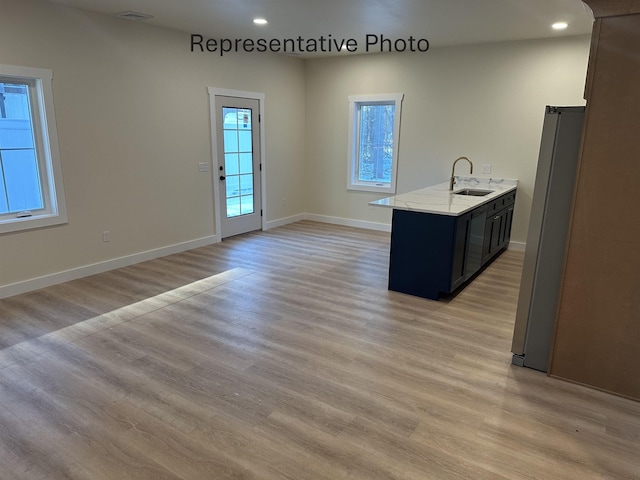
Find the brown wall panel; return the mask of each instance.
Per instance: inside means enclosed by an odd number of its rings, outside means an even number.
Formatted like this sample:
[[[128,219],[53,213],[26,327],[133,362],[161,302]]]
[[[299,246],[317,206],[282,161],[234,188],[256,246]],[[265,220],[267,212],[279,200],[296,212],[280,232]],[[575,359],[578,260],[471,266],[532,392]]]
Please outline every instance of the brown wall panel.
[[[563,286],[560,303],[550,374],[640,400],[640,355],[636,352],[640,342],[640,62],[640,14],[598,18],[597,38],[593,44],[595,60],[590,66],[585,131]]]
[[[600,17],[631,14],[636,13],[640,13],[640,2],[637,0],[582,0],[588,4],[594,13],[595,17]]]

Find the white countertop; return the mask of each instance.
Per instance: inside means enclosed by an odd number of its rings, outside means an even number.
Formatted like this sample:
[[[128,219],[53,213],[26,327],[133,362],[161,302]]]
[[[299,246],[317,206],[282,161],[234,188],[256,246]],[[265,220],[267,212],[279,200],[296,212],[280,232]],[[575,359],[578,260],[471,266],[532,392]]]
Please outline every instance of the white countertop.
[[[512,191],[517,188],[518,181],[511,179],[502,179],[485,177],[455,176],[456,181],[453,192],[449,191],[449,182],[444,183],[370,202],[368,205],[420,212],[454,216],[459,216],[505,193]],[[475,196],[457,195],[452,193],[467,188],[486,190],[491,190],[492,193],[482,196]]]

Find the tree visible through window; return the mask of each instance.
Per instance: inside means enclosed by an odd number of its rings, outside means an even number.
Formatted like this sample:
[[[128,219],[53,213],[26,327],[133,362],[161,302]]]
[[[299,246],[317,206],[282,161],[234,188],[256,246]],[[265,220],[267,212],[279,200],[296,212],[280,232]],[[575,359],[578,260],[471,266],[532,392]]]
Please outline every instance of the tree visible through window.
[[[362,105],[360,111],[360,139],[358,151],[358,181],[365,182],[390,183],[393,163],[393,135],[395,104],[388,105]]]
[[[395,193],[397,160],[402,94],[383,95],[349,96],[350,112],[348,189]]]

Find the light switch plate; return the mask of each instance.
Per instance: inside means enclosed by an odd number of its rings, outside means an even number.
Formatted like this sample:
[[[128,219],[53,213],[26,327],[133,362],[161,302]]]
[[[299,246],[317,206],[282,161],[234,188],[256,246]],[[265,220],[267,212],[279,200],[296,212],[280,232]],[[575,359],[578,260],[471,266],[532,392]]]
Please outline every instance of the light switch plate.
[[[486,165],[482,165],[482,174],[490,174],[491,172],[492,166],[489,164],[484,164]]]
[[[207,172],[208,170],[208,164],[205,162],[201,162],[197,164],[199,165],[198,166],[199,172]]]

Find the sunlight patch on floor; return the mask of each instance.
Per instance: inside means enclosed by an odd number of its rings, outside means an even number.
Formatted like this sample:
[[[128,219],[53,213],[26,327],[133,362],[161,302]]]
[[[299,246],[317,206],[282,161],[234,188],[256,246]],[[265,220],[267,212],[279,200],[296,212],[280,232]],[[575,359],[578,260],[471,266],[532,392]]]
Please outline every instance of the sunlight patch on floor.
[[[255,271],[240,267],[228,270],[160,294],[88,319],[46,334],[36,338],[29,339],[0,350],[0,370],[15,364],[32,360],[40,356],[41,346],[46,343],[65,342],[71,342],[149,313],[243,277],[250,275]]]

